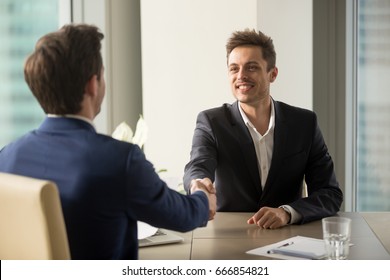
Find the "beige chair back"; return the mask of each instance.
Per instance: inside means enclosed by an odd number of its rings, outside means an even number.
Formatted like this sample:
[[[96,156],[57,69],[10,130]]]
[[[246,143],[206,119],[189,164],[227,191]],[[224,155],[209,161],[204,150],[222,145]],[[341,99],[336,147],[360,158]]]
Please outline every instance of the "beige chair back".
[[[57,186],[53,182],[4,173],[0,173],[0,260],[21,259],[28,260],[37,259],[41,260],[54,259],[70,259],[70,253],[64,220]]]

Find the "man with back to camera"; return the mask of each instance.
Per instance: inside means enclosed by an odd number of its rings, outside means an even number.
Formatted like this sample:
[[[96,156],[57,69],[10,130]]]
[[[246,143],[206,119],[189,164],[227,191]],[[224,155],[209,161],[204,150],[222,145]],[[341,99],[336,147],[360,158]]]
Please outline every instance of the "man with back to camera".
[[[217,194],[217,211],[228,212],[256,212],[247,222],[263,228],[275,229],[292,223],[305,223],[338,213],[343,200],[343,195],[336,178],[332,161],[317,122],[315,112],[291,106],[273,99],[270,94],[270,84],[277,79],[276,54],[272,39],[259,31],[246,29],[232,34],[226,45],[229,83],[233,94],[237,100],[232,104],[225,104],[221,107],[203,111],[198,115],[192,144],[191,157],[185,168],[184,181],[185,189],[190,192],[190,181],[197,178],[210,178],[210,188],[213,181]],[[303,179],[307,185],[308,197],[302,198]]]
[[[27,84],[47,115],[41,126],[0,150],[0,171],[54,181],[58,187],[62,205],[72,259],[138,259],[137,220],[143,221],[154,226],[179,231],[188,231],[206,224],[215,215],[216,199],[214,190],[206,188],[207,180],[192,180],[191,185],[192,196],[186,196],[168,188],[156,173],[151,163],[146,160],[144,154],[136,145],[116,140],[111,137],[96,133],[93,122],[100,109],[105,93],[104,69],[101,53],[101,41],[104,36],[97,28],[91,25],[67,25],[57,31],[46,35],[39,39],[32,54],[27,58],[24,71]]]

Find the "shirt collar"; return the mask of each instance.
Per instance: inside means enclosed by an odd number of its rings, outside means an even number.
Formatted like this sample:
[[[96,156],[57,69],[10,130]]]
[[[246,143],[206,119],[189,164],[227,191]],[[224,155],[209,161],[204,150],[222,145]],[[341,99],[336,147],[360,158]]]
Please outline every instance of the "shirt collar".
[[[263,135],[266,135],[270,130],[274,128],[275,124],[275,112],[273,99],[271,97],[271,112],[269,124],[267,132]],[[238,105],[241,116],[245,124],[251,126],[252,128],[256,128],[254,126],[250,121],[243,110],[242,109],[240,104],[242,103],[238,102]]]
[[[52,118],[60,118],[62,117],[67,118],[71,118],[81,120],[88,123],[94,128],[96,129],[96,128],[93,122],[89,119],[85,117],[79,115],[69,114],[62,115],[52,114],[47,114],[47,117]]]

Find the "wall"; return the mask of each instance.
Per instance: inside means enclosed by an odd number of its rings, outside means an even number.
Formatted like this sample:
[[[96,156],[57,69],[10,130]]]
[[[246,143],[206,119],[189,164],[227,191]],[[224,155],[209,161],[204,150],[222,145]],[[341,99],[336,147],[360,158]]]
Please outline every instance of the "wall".
[[[274,43],[277,54],[277,64],[279,72],[277,80],[272,84],[271,93],[275,99],[297,106],[309,109],[313,109],[313,53],[312,49],[313,41],[313,30],[312,25],[313,13],[312,11],[313,7],[312,0],[289,1],[281,0],[260,0],[258,8],[258,28],[273,38]]]
[[[181,179],[185,165],[189,159],[192,137],[197,114],[202,110],[234,101],[228,85],[225,46],[226,41],[233,31],[258,27],[273,38],[278,56],[279,77],[272,87],[271,92],[275,98],[301,107],[312,108],[312,1],[288,1],[274,0],[270,1],[202,0],[166,0],[162,1],[142,0],[141,4],[143,103],[143,111],[150,130],[145,149],[146,156],[158,168],[167,168],[168,172],[161,176],[175,184]]]
[[[137,120],[142,111],[141,43],[140,24],[140,0],[73,0],[72,8],[73,12],[73,22],[83,22],[96,25],[103,31],[105,37],[102,43],[102,52],[105,68],[106,90],[106,96],[100,113],[94,121],[98,131],[107,134],[111,134],[114,129],[120,122],[125,121],[134,129]]]
[[[356,101],[352,98],[355,84],[353,71],[355,52],[353,45],[355,33],[352,26],[354,10],[352,6],[353,1],[327,0],[316,0],[313,5],[313,66],[313,82],[314,86],[313,107],[317,114],[319,123],[327,145],[335,164],[335,173],[345,196],[343,210],[350,211],[354,208],[355,194],[351,186],[355,185],[354,166],[356,151],[356,138],[353,126],[354,118],[353,108]],[[351,16],[351,20],[346,19]]]

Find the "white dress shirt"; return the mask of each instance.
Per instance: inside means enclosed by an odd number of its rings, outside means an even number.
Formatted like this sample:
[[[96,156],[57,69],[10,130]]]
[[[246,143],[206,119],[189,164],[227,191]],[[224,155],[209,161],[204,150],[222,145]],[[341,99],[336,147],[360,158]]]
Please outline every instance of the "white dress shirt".
[[[271,99],[271,110],[270,119],[267,131],[262,136],[255,127],[250,121],[241,107],[240,102],[238,107],[243,120],[247,127],[251,135],[255,148],[257,159],[259,172],[261,181],[261,186],[263,190],[268,176],[271,163],[274,143],[275,114],[274,104]],[[283,205],[279,207],[284,208],[286,212],[290,212],[291,218],[289,224],[295,223],[301,220],[301,215],[297,212],[289,205]]]
[[[252,138],[255,148],[257,159],[259,172],[261,181],[261,186],[263,190],[267,179],[272,158],[273,147],[274,143],[274,139],[275,115],[273,102],[271,100],[271,114],[269,123],[268,128],[264,135],[261,135],[250,121],[242,109],[239,102],[239,109],[244,122],[248,128]]]

